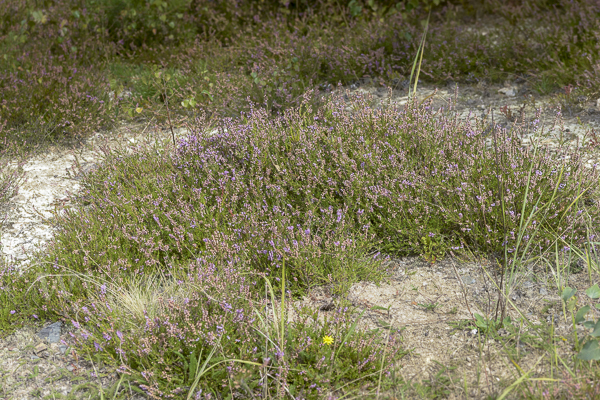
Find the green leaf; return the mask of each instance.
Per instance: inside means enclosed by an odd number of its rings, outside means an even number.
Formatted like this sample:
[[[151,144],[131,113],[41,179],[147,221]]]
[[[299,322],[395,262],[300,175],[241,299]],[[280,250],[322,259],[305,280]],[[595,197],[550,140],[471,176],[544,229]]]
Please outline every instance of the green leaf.
[[[393,328],[393,326],[388,322],[382,319],[379,319],[378,317],[378,322],[383,329],[389,330]]]
[[[189,367],[189,381],[192,382],[196,376],[197,367],[198,365],[198,361],[196,357],[194,352],[192,352]]]
[[[567,303],[567,308],[570,312],[574,312],[573,311],[577,304],[577,298],[575,297],[571,298],[570,298]]]
[[[589,306],[585,306],[578,310],[578,311],[575,317],[575,324],[579,324],[585,320],[585,315],[589,312],[591,308]]]
[[[600,320],[595,324],[594,329],[590,334],[593,337],[599,337],[600,335]]]
[[[486,320],[480,315],[476,313],[475,315],[477,328],[478,327],[484,329],[484,330],[488,328],[488,324]]]
[[[600,360],[600,347],[598,344],[597,340],[590,340],[584,345],[582,349],[578,355],[578,358],[585,361]]]
[[[46,16],[43,11],[38,11],[40,10],[31,12],[31,14],[35,22],[38,23],[45,24],[48,20],[47,14]]]
[[[600,289],[598,286],[598,284],[595,284],[595,285],[587,289],[585,293],[592,299],[595,299],[600,298]]]
[[[576,291],[576,289],[573,289],[569,287],[566,287],[563,291],[561,295],[562,300],[566,303],[569,299],[575,295]]]
[[[585,321],[583,324],[583,326],[587,329],[592,329],[594,328],[596,324],[592,321]]]
[[[348,3],[348,8],[352,16],[352,17],[356,17],[362,13],[362,6],[358,4],[359,3],[355,0],[351,0],[349,4]]]

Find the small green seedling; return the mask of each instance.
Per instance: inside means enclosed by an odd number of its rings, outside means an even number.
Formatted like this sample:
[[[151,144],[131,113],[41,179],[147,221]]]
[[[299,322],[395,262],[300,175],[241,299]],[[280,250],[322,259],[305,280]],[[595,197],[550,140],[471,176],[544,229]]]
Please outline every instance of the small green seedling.
[[[465,319],[464,320],[452,321],[447,322],[449,326],[453,328],[452,331],[460,330],[464,330],[468,328],[472,328],[472,321]]]
[[[434,311],[439,305],[439,303],[425,303],[423,304],[419,303],[418,305],[426,309],[426,311]]]
[[[508,316],[503,319],[503,320],[499,318],[494,321],[493,319],[489,319],[476,313],[474,315],[476,328],[480,330],[483,333],[494,332],[502,328],[506,328],[512,325],[512,319]]]
[[[370,308],[372,310],[376,310],[385,311],[387,313],[387,317],[391,316],[390,315],[390,311],[391,305],[387,307],[383,307],[375,305]]]

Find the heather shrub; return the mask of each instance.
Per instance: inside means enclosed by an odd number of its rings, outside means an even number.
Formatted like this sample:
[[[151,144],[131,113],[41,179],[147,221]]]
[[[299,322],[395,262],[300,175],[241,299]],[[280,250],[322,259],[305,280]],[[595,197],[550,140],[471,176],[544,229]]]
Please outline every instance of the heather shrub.
[[[25,1],[0,6],[0,48],[8,50],[0,60],[0,81],[1,93],[0,120],[4,124],[3,135],[24,144],[23,137],[18,132],[36,130],[37,136],[49,141],[57,137],[73,137],[83,126],[88,131],[109,127],[113,124],[113,117],[104,101],[104,95],[109,89],[108,79],[97,73],[97,66],[113,54],[116,46],[103,42],[104,36],[101,31],[93,29],[94,23],[101,25],[97,15],[89,14],[83,6],[81,10],[66,9],[63,4],[53,4],[45,8]]]
[[[244,127],[228,125],[227,134],[207,140],[206,144],[219,143],[220,152],[236,169],[230,179],[239,181],[238,173],[244,176],[276,177],[276,190],[265,200],[268,206],[286,207],[301,216],[337,212],[340,217],[352,216],[357,226],[367,227],[378,241],[377,250],[402,254],[423,253],[432,246],[442,253],[450,248],[456,250],[466,245],[472,250],[486,252],[502,252],[505,245],[512,253],[517,239],[512,232],[519,229],[521,213],[528,216],[537,204],[549,205],[551,197],[555,201],[533,225],[541,222],[548,232],[555,232],[561,223],[574,223],[573,210],[566,211],[565,201],[575,199],[580,192],[593,185],[595,177],[582,169],[576,157],[568,172],[552,167],[551,155],[546,153],[534,154],[526,152],[516,144],[518,132],[496,132],[497,149],[484,147],[479,127],[459,124],[447,117],[431,118],[429,108],[419,108],[375,110],[369,108],[365,99],[359,99],[355,105],[359,111],[353,119],[341,106],[330,102],[322,109],[304,114],[290,112],[273,124],[260,122],[263,118],[254,119]],[[195,156],[184,164],[188,175],[197,177],[206,164],[204,157],[194,163]],[[202,154],[204,148],[194,138],[181,147],[188,152]],[[254,137],[242,143],[233,133],[241,129]],[[535,239],[539,250],[544,250],[550,242],[546,239]],[[270,154],[286,154],[279,162]],[[246,196],[238,195],[238,204],[244,203]],[[584,229],[583,220],[578,220],[577,229]],[[529,191],[525,193],[525,182],[530,179]],[[585,231],[581,230],[576,238],[582,240]],[[521,208],[526,199],[529,208]],[[533,165],[534,175],[528,176]],[[443,205],[436,199],[445,198]],[[499,166],[496,154],[501,154]],[[531,239],[526,234],[525,243]],[[224,181],[222,176],[215,183]]]
[[[152,281],[152,286],[158,285],[163,288],[160,298],[146,302],[132,301],[127,295],[143,286],[138,279],[129,282],[127,289],[121,290],[108,282],[91,284],[97,292],[88,300],[79,299],[71,309],[75,315],[73,323],[80,331],[74,335],[78,350],[89,353],[96,360],[116,366],[126,379],[134,382],[146,393],[153,397],[182,394],[202,395],[241,391],[247,395],[260,393],[273,395],[285,389],[294,395],[317,400],[330,389],[359,380],[364,383],[376,382],[383,352],[386,363],[384,369],[388,371],[398,357],[404,354],[393,338],[383,347],[377,347],[381,340],[377,332],[356,331],[352,311],[342,308],[318,318],[319,312],[305,309],[295,311],[300,318],[285,324],[285,333],[278,330],[278,316],[258,294],[256,288],[264,287],[261,276],[241,274],[232,261],[218,256],[214,257],[200,257],[190,263],[186,273],[176,272],[168,278]],[[323,337],[331,338],[331,343],[323,343]],[[149,285],[148,291],[158,291]]]
[[[271,120],[263,108],[252,109],[239,120],[223,119],[215,136],[196,128],[173,151],[139,148],[132,154],[108,154],[104,166],[82,182],[86,209],[68,211],[60,218],[60,227],[37,268],[49,311],[71,318],[81,330],[77,337],[79,348],[112,365],[151,394],[190,390],[214,390],[225,379],[246,384],[251,391],[267,387],[264,375],[273,370],[275,386],[292,388],[309,397],[322,395],[319,384],[303,378],[313,376],[327,380],[325,371],[338,371],[335,357],[342,357],[339,365],[354,365],[357,360],[368,360],[360,369],[336,374],[339,380],[370,379],[383,355],[372,347],[380,339],[353,330],[351,309],[323,322],[307,310],[300,311],[302,324],[291,323],[276,331],[276,320],[258,316],[265,311],[263,279],[276,293],[285,289],[290,301],[314,285],[329,284],[339,292],[358,280],[380,280],[386,273],[377,254],[420,254],[429,258],[442,257],[447,250],[489,253],[543,252],[553,245],[556,234],[571,232],[574,244],[585,240],[587,227],[577,197],[597,180],[597,173],[584,172],[576,155],[562,168],[544,152],[530,152],[515,144],[518,132],[495,130],[487,147],[480,127],[460,122],[441,110],[435,115],[428,104],[372,109],[360,95],[349,98],[355,113],[349,114],[340,94],[326,99],[323,107],[313,110],[308,93],[301,106]],[[317,341],[333,329],[345,345],[333,352]],[[532,216],[524,226],[521,215]],[[207,367],[228,364],[228,369]]]
[[[374,278],[374,268],[363,256],[374,251],[403,255],[412,254],[441,257],[449,250],[468,250],[488,254],[521,251],[528,245],[530,250],[545,251],[551,243],[550,237],[568,226],[573,228],[575,244],[585,239],[585,223],[577,197],[597,180],[593,172],[583,170],[576,155],[567,169],[554,166],[550,153],[529,153],[516,144],[516,132],[495,131],[495,148],[486,148],[479,129],[443,115],[433,118],[427,106],[372,110],[361,97],[356,99],[357,112],[352,118],[338,99],[315,111],[306,104],[303,108],[288,111],[272,122],[261,109],[250,112],[242,123],[226,119],[214,137],[197,130],[180,143],[174,156],[153,157],[143,153],[117,159],[99,172],[94,181],[85,183],[85,193],[93,207],[85,212],[67,214],[46,261],[97,274],[136,274],[183,267],[199,253],[226,254],[250,270],[277,275],[282,259],[287,261],[291,289],[303,289],[315,282],[347,282],[349,277],[356,279]],[[521,216],[537,211],[537,215],[524,230],[541,226],[539,235],[524,234],[520,248],[515,234],[522,225]]]
[[[155,90],[135,80],[137,67],[179,70],[179,77],[167,85],[174,89],[169,105],[175,114],[184,117],[200,110],[219,116],[236,116],[249,110],[249,102],[266,106],[274,115],[286,108],[299,106],[302,94],[308,90],[340,82],[347,84],[367,76],[375,81],[402,82],[408,75],[421,38],[423,21],[429,6],[433,4],[428,39],[424,45],[421,77],[437,82],[486,79],[503,82],[507,76],[524,75],[535,85],[544,82],[550,92],[560,86],[578,82],[593,92],[593,59],[598,50],[593,32],[597,32],[596,5],[592,2],[558,3],[550,7],[544,2],[509,3],[479,2],[472,4],[370,1],[275,2],[199,1],[164,2],[108,0],[91,5],[74,0],[43,5],[21,0],[0,5],[0,47],[4,51],[0,61],[0,86],[3,94],[0,118],[7,122],[3,136],[19,138],[19,131],[40,130],[39,136],[51,139],[111,128],[118,119],[131,117],[141,103],[146,111],[162,110],[166,96],[146,95]],[[119,92],[119,85],[135,89],[131,98],[109,102],[108,92]],[[132,64],[128,76],[117,76],[113,65]],[[493,10],[497,18],[480,21],[472,16]],[[195,111],[177,105],[192,98]],[[489,33],[481,33],[484,26]]]
[[[11,333],[15,330],[24,326],[29,325],[33,322],[43,321],[54,316],[54,311],[49,311],[55,309],[61,304],[50,298],[47,288],[38,280],[39,276],[35,269],[31,269],[23,271],[15,266],[8,263],[4,260],[0,260],[0,339]]]

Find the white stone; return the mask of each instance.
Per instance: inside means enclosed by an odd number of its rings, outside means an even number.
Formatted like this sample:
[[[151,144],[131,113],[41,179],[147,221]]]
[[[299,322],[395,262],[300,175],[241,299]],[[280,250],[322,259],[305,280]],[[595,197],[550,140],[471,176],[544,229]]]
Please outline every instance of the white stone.
[[[515,97],[516,95],[516,90],[518,90],[514,87],[506,87],[498,90],[498,92],[505,95],[509,97]]]

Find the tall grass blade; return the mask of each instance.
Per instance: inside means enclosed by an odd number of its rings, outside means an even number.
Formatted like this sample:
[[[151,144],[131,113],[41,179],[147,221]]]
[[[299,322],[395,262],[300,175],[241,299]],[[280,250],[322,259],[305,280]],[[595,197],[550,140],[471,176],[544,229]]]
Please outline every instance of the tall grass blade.
[[[425,42],[430,18],[431,10],[430,10],[425,24],[424,33],[415,58],[413,64],[409,81],[409,92],[408,96],[410,100],[411,94],[410,86],[413,82],[413,78],[416,68],[416,76],[414,81],[414,85],[413,94],[416,95],[418,80],[420,72]],[[418,61],[418,68],[417,65],[417,59]]]

